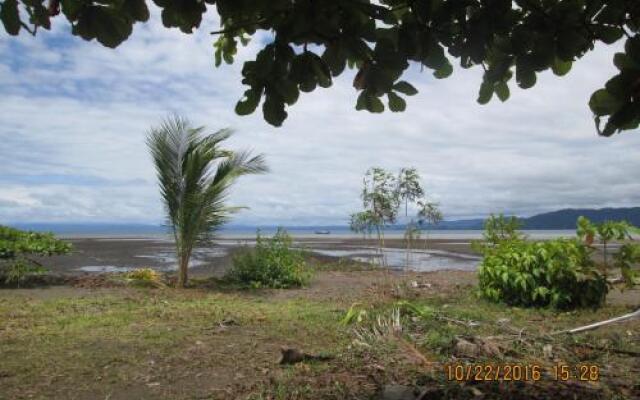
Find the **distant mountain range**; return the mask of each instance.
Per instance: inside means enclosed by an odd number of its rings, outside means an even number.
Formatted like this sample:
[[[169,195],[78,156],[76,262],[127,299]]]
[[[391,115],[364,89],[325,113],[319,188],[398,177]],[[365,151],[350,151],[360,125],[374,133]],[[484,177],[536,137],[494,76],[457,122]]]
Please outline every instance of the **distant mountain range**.
[[[632,208],[613,208],[591,209],[566,209],[545,213],[539,214],[526,218],[520,218],[520,221],[523,225],[523,229],[536,230],[558,230],[575,229],[577,218],[583,215],[594,222],[602,222],[608,220],[624,220],[636,226],[640,226],[640,207],[634,207]],[[432,229],[453,230],[470,230],[483,229],[484,219],[468,219],[464,220],[443,221],[438,226],[432,227]]]
[[[633,225],[640,226],[640,207],[634,207],[632,208],[613,208],[591,209],[565,209],[536,215],[522,220],[526,229],[574,229],[576,226],[576,221],[578,217],[583,216],[594,222],[601,222],[609,220],[616,220],[614,221],[624,220]]]

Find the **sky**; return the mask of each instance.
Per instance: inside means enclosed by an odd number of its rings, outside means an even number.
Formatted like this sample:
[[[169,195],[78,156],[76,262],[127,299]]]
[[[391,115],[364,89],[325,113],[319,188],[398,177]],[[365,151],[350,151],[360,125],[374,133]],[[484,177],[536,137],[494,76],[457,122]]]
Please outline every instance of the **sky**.
[[[208,32],[219,28],[213,10],[193,36],[162,27],[157,9],[147,24],[136,24],[132,36],[115,50],[72,36],[67,22],[57,19],[51,32],[41,31],[36,38],[23,34],[16,38],[0,33],[0,223],[53,222],[162,223],[164,216],[154,169],[144,141],[149,129],[171,114],[180,114],[212,132],[228,126],[236,131],[227,146],[264,154],[272,172],[266,175],[243,177],[232,190],[229,203],[248,207],[233,218],[234,225],[327,225],[347,223],[349,214],[361,209],[360,193],[363,175],[369,167],[380,166],[395,172],[402,167],[417,167],[430,200],[439,202],[446,219],[475,218],[498,212],[526,216],[562,208],[624,206],[638,206],[640,198],[638,145],[640,136],[637,132],[598,138],[587,103],[590,95],[616,72],[611,59],[620,46],[600,46],[575,64],[568,76],[561,78],[543,72],[534,88],[524,91],[511,85],[511,98],[504,104],[495,99],[483,107],[476,102],[482,71],[456,68],[452,76],[441,81],[414,65],[405,76],[420,92],[409,99],[405,113],[372,114],[355,110],[356,91],[351,84],[354,73],[349,71],[335,81],[332,87],[301,95],[281,129],[266,124],[260,112],[242,118],[232,110],[245,89],[241,83],[242,60],[252,59],[264,41],[259,38],[240,50],[235,64],[214,68],[212,38]]]

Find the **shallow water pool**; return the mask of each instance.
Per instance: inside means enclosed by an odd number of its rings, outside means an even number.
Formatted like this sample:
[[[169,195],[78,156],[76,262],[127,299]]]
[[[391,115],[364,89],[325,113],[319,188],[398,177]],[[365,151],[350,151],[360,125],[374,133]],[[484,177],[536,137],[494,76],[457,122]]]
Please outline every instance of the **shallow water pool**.
[[[389,267],[397,269],[406,268],[415,271],[433,271],[445,269],[468,270],[476,270],[482,258],[476,256],[450,252],[439,250],[422,250],[414,249],[408,252],[404,249],[390,248],[384,248],[380,250],[372,247],[351,247],[353,248],[339,249],[306,248],[310,252],[333,257],[346,258],[356,261]]]

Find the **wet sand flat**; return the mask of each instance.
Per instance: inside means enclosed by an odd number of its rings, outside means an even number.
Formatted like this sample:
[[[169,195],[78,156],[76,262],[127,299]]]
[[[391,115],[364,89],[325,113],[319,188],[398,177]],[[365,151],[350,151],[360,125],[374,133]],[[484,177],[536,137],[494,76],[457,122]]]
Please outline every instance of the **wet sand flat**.
[[[73,251],[70,255],[48,257],[39,260],[54,273],[75,275],[84,273],[123,272],[131,269],[149,267],[164,271],[174,270],[177,265],[172,240],[157,238],[89,238],[67,239],[73,246]],[[197,247],[194,252],[190,269],[195,276],[222,276],[231,265],[233,254],[244,246],[251,246],[256,242],[252,239],[220,238],[210,245]],[[319,256],[337,259],[350,254],[357,256],[371,253],[376,246],[376,241],[370,240],[320,237],[311,239],[294,239],[295,247],[306,249]],[[459,239],[451,240],[438,239],[427,242],[427,251],[442,252],[445,257],[442,269],[470,269],[468,268],[456,268],[456,261],[463,263],[469,260],[467,256],[474,254],[470,247],[470,242],[464,242]],[[385,241],[385,246],[393,257],[394,249],[401,249],[405,246],[402,240],[393,239]],[[424,253],[424,240],[415,244],[416,252]],[[405,257],[399,252],[398,257]],[[418,254],[417,259],[425,254]]]

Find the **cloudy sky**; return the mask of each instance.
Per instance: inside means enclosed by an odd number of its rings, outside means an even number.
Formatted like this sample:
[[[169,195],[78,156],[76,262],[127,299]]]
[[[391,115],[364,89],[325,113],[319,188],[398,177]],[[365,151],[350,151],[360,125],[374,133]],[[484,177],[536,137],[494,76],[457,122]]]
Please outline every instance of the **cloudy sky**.
[[[0,32],[0,222],[162,222],[163,215],[153,167],[144,143],[147,130],[172,112],[182,114],[198,125],[206,125],[211,131],[230,126],[237,132],[228,145],[264,153],[272,170],[269,175],[243,178],[233,190],[232,203],[251,207],[235,217],[236,224],[339,224],[360,207],[359,195],[362,175],[371,165],[396,170],[406,165],[418,167],[430,197],[440,202],[447,219],[478,217],[497,211],[525,216],[566,207],[637,206],[640,201],[638,132],[605,138],[597,137],[586,101],[615,71],[611,61],[615,48],[602,46],[579,62],[565,79],[543,73],[536,88],[524,91],[512,87],[512,99],[503,104],[495,100],[485,107],[475,102],[481,77],[479,70],[456,70],[451,78],[439,81],[415,67],[407,76],[421,92],[409,100],[406,113],[374,115],[354,110],[356,94],[350,84],[354,74],[346,73],[330,88],[301,96],[282,128],[271,128],[259,114],[238,118],[232,110],[243,89],[240,80],[241,62],[216,69],[213,65],[213,40],[207,32],[217,27],[215,19],[203,24],[198,34],[190,35],[162,28],[156,11],[148,24],[135,26],[133,36],[115,51],[71,36],[68,25],[59,20],[52,32],[41,32],[36,39],[26,35],[14,39]],[[241,50],[239,61],[253,57],[259,42]]]

